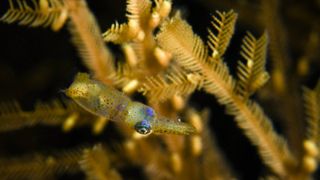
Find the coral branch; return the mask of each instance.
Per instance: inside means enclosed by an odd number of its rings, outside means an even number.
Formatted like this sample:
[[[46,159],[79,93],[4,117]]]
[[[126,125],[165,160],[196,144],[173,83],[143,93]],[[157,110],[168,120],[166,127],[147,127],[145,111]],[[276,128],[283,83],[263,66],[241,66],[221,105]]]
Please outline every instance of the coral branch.
[[[237,86],[237,90],[240,96],[246,99],[257,90],[265,84],[269,80],[269,76],[265,69],[266,60],[267,34],[265,33],[258,39],[254,38],[252,34],[248,33],[245,37],[243,41],[242,50],[240,53],[247,62],[238,61],[238,70],[237,74],[239,79]]]
[[[90,70],[93,71],[96,78],[105,83],[109,85],[113,81],[109,78],[109,74],[114,74],[114,61],[113,57],[111,53],[105,46],[102,38],[101,33],[95,19],[89,10],[84,0],[67,0],[66,3],[69,9],[71,22],[70,23],[70,30],[73,36],[73,42],[77,47],[81,56],[84,60],[85,63]]]
[[[19,25],[27,25],[33,27],[43,26],[44,27],[51,26],[52,30],[57,31],[61,29],[65,23],[68,17],[67,9],[64,4],[62,0],[40,0],[39,4],[34,0],[30,1],[22,0],[9,0],[10,9],[0,18],[0,21],[8,23],[18,22]]]
[[[68,124],[68,131],[75,126],[79,126],[85,124],[89,124],[89,121],[83,121],[87,118],[92,118],[93,116],[85,111],[73,102],[64,100],[63,102],[57,100],[50,103],[39,103],[35,105],[35,110],[31,111],[23,111],[20,106],[17,102],[9,102],[0,104],[0,132],[4,132],[16,130],[24,128],[29,127],[35,126],[40,124],[50,126],[59,126],[63,124],[65,128],[65,122],[74,114],[80,115],[81,118],[78,119],[76,124]]]
[[[220,103],[226,105],[228,113],[234,115],[238,124],[245,132],[248,137],[254,144],[258,146],[259,151],[265,162],[272,169],[281,176],[284,176],[288,173],[287,164],[292,158],[289,150],[284,140],[273,129],[270,121],[256,103],[251,101],[243,101],[235,92],[235,84],[233,79],[230,75],[226,66],[221,61],[214,61],[211,63],[207,63],[206,56],[204,53],[206,51],[200,38],[194,35],[190,26],[178,16],[168,21],[168,23],[163,26],[157,37],[159,43],[162,48],[172,53],[173,55],[182,66],[188,69],[202,74],[205,79],[204,85],[204,89],[217,97]]]
[[[73,150],[71,150],[58,153],[54,153],[57,155],[50,156],[46,156],[37,154],[32,156],[28,156],[17,159],[0,159],[0,175],[2,179],[25,179],[23,178],[32,179],[47,179],[47,178],[57,174],[62,174],[66,172],[73,173],[77,173],[80,169],[78,162],[81,157],[81,152],[78,148]]]
[[[107,156],[111,154],[111,153],[107,154],[101,145],[97,145],[92,148],[93,149],[88,149],[84,150],[83,157],[83,159],[79,162],[81,167],[84,171],[89,179],[106,180],[110,179],[114,180],[118,180],[122,179],[121,177],[116,170],[111,167],[110,166],[110,158]]]
[[[219,17],[212,16],[213,20],[211,23],[214,28],[217,31],[216,36],[210,29],[208,30],[209,34],[208,39],[208,45],[212,51],[213,55],[211,56],[216,57],[221,57],[225,52],[229,44],[231,38],[234,32],[234,29],[235,23],[237,19],[237,14],[232,10],[226,13],[217,11],[218,12],[216,12]]]

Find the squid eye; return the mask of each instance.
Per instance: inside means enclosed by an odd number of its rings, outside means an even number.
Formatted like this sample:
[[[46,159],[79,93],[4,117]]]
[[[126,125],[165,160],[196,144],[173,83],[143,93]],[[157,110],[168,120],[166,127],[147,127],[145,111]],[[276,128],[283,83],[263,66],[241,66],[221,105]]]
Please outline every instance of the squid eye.
[[[149,121],[145,120],[142,121],[137,123],[136,123],[134,127],[137,132],[141,134],[144,134],[145,135],[150,133],[151,131],[151,127]]]

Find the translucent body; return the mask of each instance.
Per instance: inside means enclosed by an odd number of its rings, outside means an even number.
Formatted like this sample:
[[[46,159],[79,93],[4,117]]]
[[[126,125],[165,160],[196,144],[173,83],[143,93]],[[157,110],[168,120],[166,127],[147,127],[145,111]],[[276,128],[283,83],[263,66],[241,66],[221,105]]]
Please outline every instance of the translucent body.
[[[152,108],[148,106],[138,102],[132,101],[126,96],[121,92],[111,87],[105,85],[98,81],[90,79],[88,74],[83,73],[79,73],[76,77],[74,82],[71,85],[66,91],[66,94],[79,104],[81,106],[90,112],[96,114],[96,115],[105,117],[110,120],[115,121],[122,122],[128,125],[133,128],[139,133],[144,134],[148,134],[151,132],[160,133],[183,134],[187,135],[188,134],[194,133],[195,129],[190,125],[186,123],[175,121],[168,120],[162,117],[159,117],[156,113]]]

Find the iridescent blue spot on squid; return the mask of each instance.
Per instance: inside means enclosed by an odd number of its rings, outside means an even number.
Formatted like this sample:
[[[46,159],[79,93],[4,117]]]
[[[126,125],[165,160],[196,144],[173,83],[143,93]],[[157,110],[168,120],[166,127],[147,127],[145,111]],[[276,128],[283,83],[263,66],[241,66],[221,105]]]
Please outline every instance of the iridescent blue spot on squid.
[[[151,126],[149,121],[148,120],[145,120],[141,121],[137,123],[136,123],[134,127],[137,132],[141,134],[149,134],[151,131]]]
[[[154,114],[154,110],[150,107],[147,107],[146,111],[146,115],[150,117],[153,117],[155,113]]]

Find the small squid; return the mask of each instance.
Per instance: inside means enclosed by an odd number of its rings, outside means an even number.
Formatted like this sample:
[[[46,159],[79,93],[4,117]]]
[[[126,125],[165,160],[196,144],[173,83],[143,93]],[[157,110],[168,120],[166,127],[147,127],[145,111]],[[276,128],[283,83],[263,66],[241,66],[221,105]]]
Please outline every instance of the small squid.
[[[98,81],[90,78],[88,74],[84,73],[78,73],[74,81],[65,92],[67,96],[71,97],[74,101],[88,111],[98,116],[103,116],[110,120],[125,123],[139,133],[145,135],[152,133],[150,132],[159,133],[163,133],[185,135],[191,134],[195,132],[195,128],[189,124],[178,121],[173,121],[159,115],[150,107],[139,102],[132,101],[132,100],[121,92]]]

